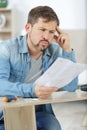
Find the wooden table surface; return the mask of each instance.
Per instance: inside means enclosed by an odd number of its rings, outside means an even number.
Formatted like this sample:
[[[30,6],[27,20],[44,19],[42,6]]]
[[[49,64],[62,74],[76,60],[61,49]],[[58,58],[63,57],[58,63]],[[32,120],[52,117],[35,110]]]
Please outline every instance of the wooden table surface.
[[[68,92],[65,91],[61,92],[57,92],[53,93],[51,97],[47,99],[43,99],[33,98],[18,98],[18,100],[16,101],[14,101],[6,103],[2,101],[2,98],[4,97],[0,97],[0,108],[13,107],[25,106],[26,104],[26,106],[29,105],[36,105],[43,104],[54,103],[69,102],[74,101],[87,100],[87,92],[80,93],[74,92]]]
[[[16,101],[14,101],[6,103],[2,101],[2,98],[4,97],[0,97],[0,108],[4,109],[3,110],[4,115],[5,129],[8,130],[37,130],[36,125],[36,118],[35,109],[35,105],[43,104],[47,104],[52,103],[50,104],[56,103],[71,102],[76,101],[87,100],[87,93],[72,92],[68,92],[65,91],[61,92],[57,92],[53,93],[51,97],[49,99],[45,99],[31,98],[18,98],[18,100]]]

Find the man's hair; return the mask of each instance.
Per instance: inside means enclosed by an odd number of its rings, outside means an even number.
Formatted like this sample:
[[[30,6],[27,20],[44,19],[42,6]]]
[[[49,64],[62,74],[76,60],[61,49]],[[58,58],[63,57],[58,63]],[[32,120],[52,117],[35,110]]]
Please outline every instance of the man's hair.
[[[58,26],[59,24],[59,20],[56,14],[52,8],[48,6],[38,6],[32,9],[31,10],[28,15],[28,18],[27,23],[31,23],[29,24],[34,25],[37,21],[38,23],[38,19],[41,18],[45,19],[45,22],[54,21],[58,22],[57,23]]]

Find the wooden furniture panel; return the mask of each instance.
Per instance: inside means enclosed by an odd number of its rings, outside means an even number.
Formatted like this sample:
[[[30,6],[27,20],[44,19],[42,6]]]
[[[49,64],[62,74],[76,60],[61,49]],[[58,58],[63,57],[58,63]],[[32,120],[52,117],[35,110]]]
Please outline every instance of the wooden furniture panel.
[[[8,130],[36,130],[36,124],[35,111],[35,107],[33,106],[23,106],[21,107],[17,107],[13,108],[15,107],[8,108],[4,108],[4,112],[5,122],[5,129]]]
[[[5,25],[2,27],[0,27],[0,40],[5,40],[13,37],[14,35],[14,29],[13,31],[14,23],[14,18],[13,20],[14,16],[12,15],[14,15],[14,11],[12,9],[0,8],[0,15],[4,15],[6,20]]]

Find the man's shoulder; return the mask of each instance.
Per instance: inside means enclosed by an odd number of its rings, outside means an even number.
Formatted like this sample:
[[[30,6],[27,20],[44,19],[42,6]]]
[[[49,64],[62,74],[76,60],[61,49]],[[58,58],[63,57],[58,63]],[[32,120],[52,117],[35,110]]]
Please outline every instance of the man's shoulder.
[[[25,37],[23,36],[18,36],[16,37],[11,39],[5,40],[1,42],[0,41],[0,46],[6,47],[7,48],[11,48],[16,47],[20,44],[21,40]]]

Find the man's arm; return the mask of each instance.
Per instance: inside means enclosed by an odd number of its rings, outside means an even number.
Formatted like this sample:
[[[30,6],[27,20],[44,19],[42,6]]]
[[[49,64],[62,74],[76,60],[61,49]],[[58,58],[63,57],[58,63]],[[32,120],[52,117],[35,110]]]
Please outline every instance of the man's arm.
[[[61,57],[64,58],[68,59],[74,62],[76,62],[75,53],[73,49],[71,47],[70,42],[70,38],[68,34],[64,32],[60,29],[59,28],[58,26],[56,29],[56,30],[58,34],[59,35],[54,36],[54,37],[56,41],[62,49]],[[71,92],[76,90],[78,86],[78,77],[76,77],[72,82],[65,86],[64,87],[63,89],[68,91],[72,91]]]
[[[19,82],[12,82],[9,80],[10,76],[10,66],[11,68],[10,61],[10,52],[8,48],[2,44],[0,42],[0,96],[11,95],[13,95],[21,97],[35,97],[34,88],[34,84],[30,83],[32,84],[28,84]]]

